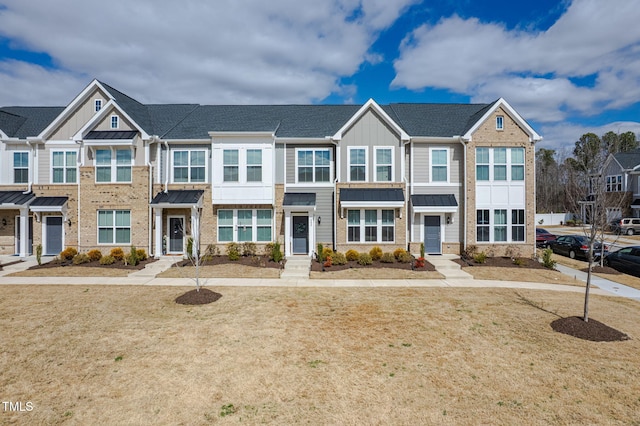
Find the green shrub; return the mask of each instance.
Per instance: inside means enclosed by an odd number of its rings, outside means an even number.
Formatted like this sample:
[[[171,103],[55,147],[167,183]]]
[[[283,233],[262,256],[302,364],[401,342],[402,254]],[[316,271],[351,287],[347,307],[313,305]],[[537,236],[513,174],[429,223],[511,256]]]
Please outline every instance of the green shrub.
[[[402,255],[407,253],[407,251],[405,249],[401,248],[397,248],[393,253],[394,257],[398,260],[400,260],[400,258]]]
[[[517,266],[523,266],[525,262],[524,259],[520,258],[514,258],[513,260],[513,264]]]
[[[257,253],[257,247],[255,243],[251,242],[243,242],[242,245],[242,256],[255,256]]]
[[[373,261],[372,260],[371,255],[368,253],[360,253],[359,257],[358,258],[358,264],[365,266],[367,265],[371,265]]]
[[[60,259],[63,261],[68,260],[72,260],[78,253],[78,252],[75,248],[71,247],[66,247],[59,255]]]
[[[477,263],[482,264],[486,262],[487,255],[486,254],[483,250],[482,252],[476,253],[473,257],[474,261]]]
[[[396,258],[395,257],[392,253],[388,252],[384,253],[383,253],[380,259],[381,262],[384,263],[394,263],[396,262]]]
[[[319,243],[317,244],[316,253],[317,260],[319,263],[323,263],[324,262],[324,258],[323,253],[324,253],[323,244]]]
[[[148,257],[145,249],[137,249],[136,251],[138,259],[141,261],[143,261],[147,260]]]
[[[92,249],[94,250],[90,250],[87,254],[90,260],[93,261],[98,261],[102,258],[102,254],[100,250],[96,249]]]
[[[78,265],[90,262],[90,259],[88,255],[83,253],[79,254],[77,254],[73,259],[73,263],[74,265]]]
[[[420,257],[423,258],[425,257],[425,250],[424,243],[421,243],[420,248]]]
[[[233,242],[229,242],[226,246],[226,253],[228,257],[228,259],[232,261],[236,261],[239,260],[240,256],[240,247],[238,243]]]
[[[360,255],[356,250],[350,249],[345,254],[347,260],[350,261],[357,261]]]
[[[332,260],[334,265],[343,265],[347,264],[347,259],[345,255],[341,252],[335,252],[333,255]]]
[[[263,254],[271,259],[271,258],[275,244],[276,243],[270,242],[266,244],[265,244],[263,248]]]
[[[114,257],[110,255],[106,255],[106,256],[101,257],[100,262],[101,265],[110,265],[116,262]]]
[[[42,252],[42,245],[40,244],[39,243],[36,247],[36,258],[38,265],[40,265],[42,264],[41,260]]]
[[[284,256],[281,250],[281,247],[280,242],[276,241],[273,246],[273,247],[271,255],[271,260],[278,263],[281,262]]]
[[[109,255],[118,261],[122,261],[124,258],[124,251],[120,248],[114,248],[110,250],[110,254]]]
[[[381,248],[377,246],[374,246],[370,251],[369,253],[372,259],[372,260],[376,261],[380,259],[382,256],[383,252]]]
[[[399,263],[410,263],[413,261],[413,257],[410,253],[405,250],[403,250],[403,251],[399,256],[397,259]]]
[[[187,239],[187,243],[186,250],[187,258],[191,261],[193,261],[193,245],[194,241],[192,237],[190,237]]]
[[[331,247],[324,247],[322,250],[322,256],[326,261],[327,257],[329,257],[334,255],[334,253]]]
[[[546,248],[548,249],[543,250],[542,262],[543,266],[549,269],[555,269],[556,263],[556,261],[552,259],[552,256],[553,252],[551,248]]]
[[[137,251],[135,247],[136,246],[131,246],[130,252],[128,256],[126,258],[126,263],[130,265],[135,266],[139,263],[139,259],[137,255]]]

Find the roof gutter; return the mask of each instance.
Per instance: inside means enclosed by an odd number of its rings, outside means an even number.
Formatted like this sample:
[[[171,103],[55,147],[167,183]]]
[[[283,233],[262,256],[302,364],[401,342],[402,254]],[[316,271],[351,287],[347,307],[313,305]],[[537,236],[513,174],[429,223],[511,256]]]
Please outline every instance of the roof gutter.
[[[468,218],[468,203],[466,195],[467,193],[467,188],[469,177],[465,170],[465,178],[463,183],[462,192],[465,196],[461,197],[464,201],[463,216],[463,246],[461,251],[467,249],[467,240]],[[470,138],[466,139],[462,136],[457,136],[458,141],[463,145],[463,161],[464,167],[467,167],[467,154],[468,142],[470,142]]]

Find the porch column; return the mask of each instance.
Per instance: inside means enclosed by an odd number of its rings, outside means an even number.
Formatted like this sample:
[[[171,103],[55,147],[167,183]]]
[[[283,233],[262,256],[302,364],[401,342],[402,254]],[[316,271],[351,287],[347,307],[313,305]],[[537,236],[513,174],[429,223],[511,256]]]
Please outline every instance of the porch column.
[[[28,255],[28,251],[27,247],[29,239],[29,235],[28,218],[28,208],[21,208],[20,211],[20,225],[19,223],[20,230],[19,253],[19,257],[24,260]]]
[[[284,235],[285,255],[286,257],[291,256],[291,241],[292,243],[291,234],[291,213],[287,211],[285,211],[285,231]]]
[[[308,231],[309,239],[308,256],[313,256],[313,254],[315,250],[316,243],[315,242],[316,238],[315,237],[316,232],[315,231],[315,220],[316,220],[315,216],[311,211],[308,216]]]
[[[192,250],[191,256],[197,257],[199,249],[200,241],[200,223],[199,210],[196,205],[191,208],[191,238],[193,239]]]
[[[159,258],[163,253],[163,241],[162,228],[163,230],[162,223],[162,214],[163,208],[154,207],[155,217],[155,258]]]

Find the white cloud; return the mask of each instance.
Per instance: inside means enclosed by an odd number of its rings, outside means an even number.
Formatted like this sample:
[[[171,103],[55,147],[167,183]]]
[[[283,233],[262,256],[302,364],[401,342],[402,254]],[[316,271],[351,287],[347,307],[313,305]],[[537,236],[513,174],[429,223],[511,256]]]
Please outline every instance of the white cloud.
[[[32,74],[22,75],[21,70],[34,67],[0,60],[0,87],[8,87],[11,82],[30,88],[31,99],[47,98],[49,102],[65,103],[95,76],[143,102],[258,103],[285,103],[318,101],[339,90],[339,78],[354,74],[364,62],[380,60],[368,51],[379,32],[392,24],[412,0],[342,0],[301,2],[297,0],[248,1],[220,0],[215,2],[154,0],[114,0],[110,1],[40,0],[9,0],[3,2],[7,9],[0,9],[0,35],[10,39],[18,47],[50,54],[57,69],[38,68],[37,88]],[[2,104],[20,103],[24,96],[12,90],[4,89]],[[62,88],[49,88],[61,79],[75,81],[74,90],[64,93]]]
[[[526,118],[546,122],[560,122],[573,113],[588,116],[599,113],[604,109],[623,108],[637,102],[640,97],[640,61],[637,56],[640,46],[640,27],[637,23],[637,3],[627,0],[617,0],[606,2],[598,0],[575,0],[561,18],[547,31],[536,33],[508,29],[498,24],[481,22],[477,19],[464,20],[456,16],[444,19],[434,26],[424,25],[413,31],[402,43],[400,56],[394,63],[397,74],[392,86],[413,89],[436,87],[470,95],[475,102],[488,102],[504,96]],[[576,85],[571,79],[585,77],[595,75],[593,87]]]
[[[640,138],[640,122],[626,122],[620,121],[598,126],[587,126],[568,123],[542,125],[537,131],[543,135],[544,139],[536,145],[536,148],[542,147],[549,149],[555,149],[559,152],[567,149],[570,153],[573,148],[575,143],[583,134],[591,132],[599,136],[601,136],[610,131],[620,134],[629,131],[634,132],[639,140]]]

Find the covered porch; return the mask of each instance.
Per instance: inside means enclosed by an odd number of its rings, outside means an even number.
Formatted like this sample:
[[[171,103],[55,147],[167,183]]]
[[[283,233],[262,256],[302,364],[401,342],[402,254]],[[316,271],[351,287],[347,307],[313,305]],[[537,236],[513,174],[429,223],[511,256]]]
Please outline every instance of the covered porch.
[[[203,205],[203,190],[171,190],[164,192],[160,192],[152,200],[149,206],[153,209],[154,225],[154,251],[153,255],[157,258],[165,254],[184,255],[186,250],[186,241],[185,237],[189,236],[194,239],[194,247],[197,247],[200,233],[200,217]],[[187,228],[187,215],[189,218],[190,228]]]

